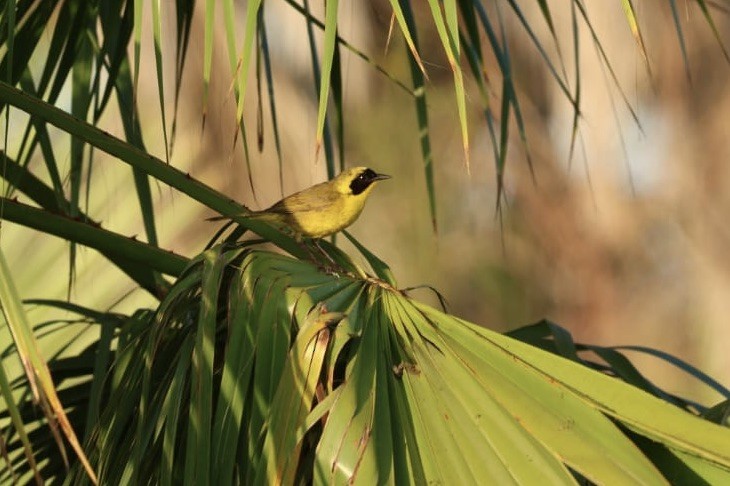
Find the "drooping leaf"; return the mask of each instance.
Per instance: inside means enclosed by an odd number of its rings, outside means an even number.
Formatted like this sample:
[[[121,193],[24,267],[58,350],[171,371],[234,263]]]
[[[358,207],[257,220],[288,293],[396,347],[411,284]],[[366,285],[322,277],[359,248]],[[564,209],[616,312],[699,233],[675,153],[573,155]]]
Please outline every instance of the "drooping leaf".
[[[38,345],[16,289],[8,266],[1,251],[0,254],[0,306],[5,317],[5,322],[10,329],[17,352],[23,363],[26,375],[52,431],[58,426],[82,465],[86,475],[96,485],[97,477],[83,450],[75,432],[70,423],[58,396],[46,363],[39,351]],[[54,435],[59,446],[61,454],[66,454],[57,432]]]

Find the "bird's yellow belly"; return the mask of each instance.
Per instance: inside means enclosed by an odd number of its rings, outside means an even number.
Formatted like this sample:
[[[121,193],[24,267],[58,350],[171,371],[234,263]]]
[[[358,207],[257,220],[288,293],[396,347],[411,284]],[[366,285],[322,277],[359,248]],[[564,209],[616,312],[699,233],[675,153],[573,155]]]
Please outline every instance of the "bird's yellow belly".
[[[313,238],[321,238],[339,232],[352,224],[358,217],[362,210],[362,205],[353,205],[345,203],[333,204],[325,210],[301,211],[291,215],[292,219],[291,223],[292,229],[306,237]]]

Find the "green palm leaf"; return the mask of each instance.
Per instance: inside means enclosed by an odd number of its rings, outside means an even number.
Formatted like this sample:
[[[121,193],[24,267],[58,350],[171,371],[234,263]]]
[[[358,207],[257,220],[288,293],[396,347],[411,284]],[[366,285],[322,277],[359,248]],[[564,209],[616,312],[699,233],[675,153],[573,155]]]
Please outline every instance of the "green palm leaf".
[[[409,298],[385,283],[348,274],[323,274],[312,264],[244,245],[213,248],[194,261],[149,321],[147,329],[121,351],[109,388],[109,399],[90,448],[103,482],[146,479],[168,483],[193,477],[196,484],[238,481],[243,483],[344,482],[477,482],[487,477],[506,482],[526,483],[549,477],[552,482],[576,482],[580,476],[597,483],[628,482],[663,484],[672,480],[644,454],[641,440],[665,447],[680,464],[704,477],[730,478],[730,432],[654,397],[622,381],[556,355],[452,317]],[[133,349],[145,349],[145,360],[133,364],[122,358]]]

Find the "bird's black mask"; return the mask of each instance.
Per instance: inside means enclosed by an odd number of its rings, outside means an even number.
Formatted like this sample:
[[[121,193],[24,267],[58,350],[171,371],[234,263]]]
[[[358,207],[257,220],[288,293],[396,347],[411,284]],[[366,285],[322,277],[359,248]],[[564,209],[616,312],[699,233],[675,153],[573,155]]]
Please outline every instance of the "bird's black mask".
[[[364,191],[373,183],[381,178],[377,173],[370,169],[366,169],[357,176],[350,184],[350,188],[353,195],[359,195]]]

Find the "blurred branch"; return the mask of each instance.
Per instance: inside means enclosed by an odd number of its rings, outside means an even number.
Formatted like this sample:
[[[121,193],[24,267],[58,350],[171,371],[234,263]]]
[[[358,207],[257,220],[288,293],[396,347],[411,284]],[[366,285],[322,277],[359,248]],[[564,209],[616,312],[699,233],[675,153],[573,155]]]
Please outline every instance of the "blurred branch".
[[[0,209],[3,220],[11,221],[34,229],[94,248],[107,255],[130,261],[133,267],[139,264],[171,276],[178,276],[188,263],[188,259],[184,257],[137,240],[133,237],[126,237],[86,222],[40,209],[5,198],[0,198]]]
[[[183,172],[138,148],[84,121],[79,119],[56,107],[29,95],[4,82],[0,82],[0,103],[7,103],[30,115],[41,119],[105,152],[182,192],[195,200],[221,214],[231,217],[248,213],[248,209]],[[274,243],[289,253],[302,255],[302,249],[290,238],[283,238],[281,234],[265,223],[249,219],[239,218],[238,223]]]
[[[62,195],[56,192],[23,166],[19,164],[0,151],[0,158],[3,162],[4,169],[2,174],[11,186],[25,194],[33,201],[44,209],[59,216],[69,217],[71,205]],[[169,291],[169,284],[157,275],[148,267],[132,262],[125,258],[100,250],[106,257],[116,265],[134,281],[143,288],[159,299]],[[91,228],[100,228],[100,223],[92,220],[77,208],[74,219],[80,223],[86,222]],[[0,219],[4,219],[4,211],[0,210]]]

